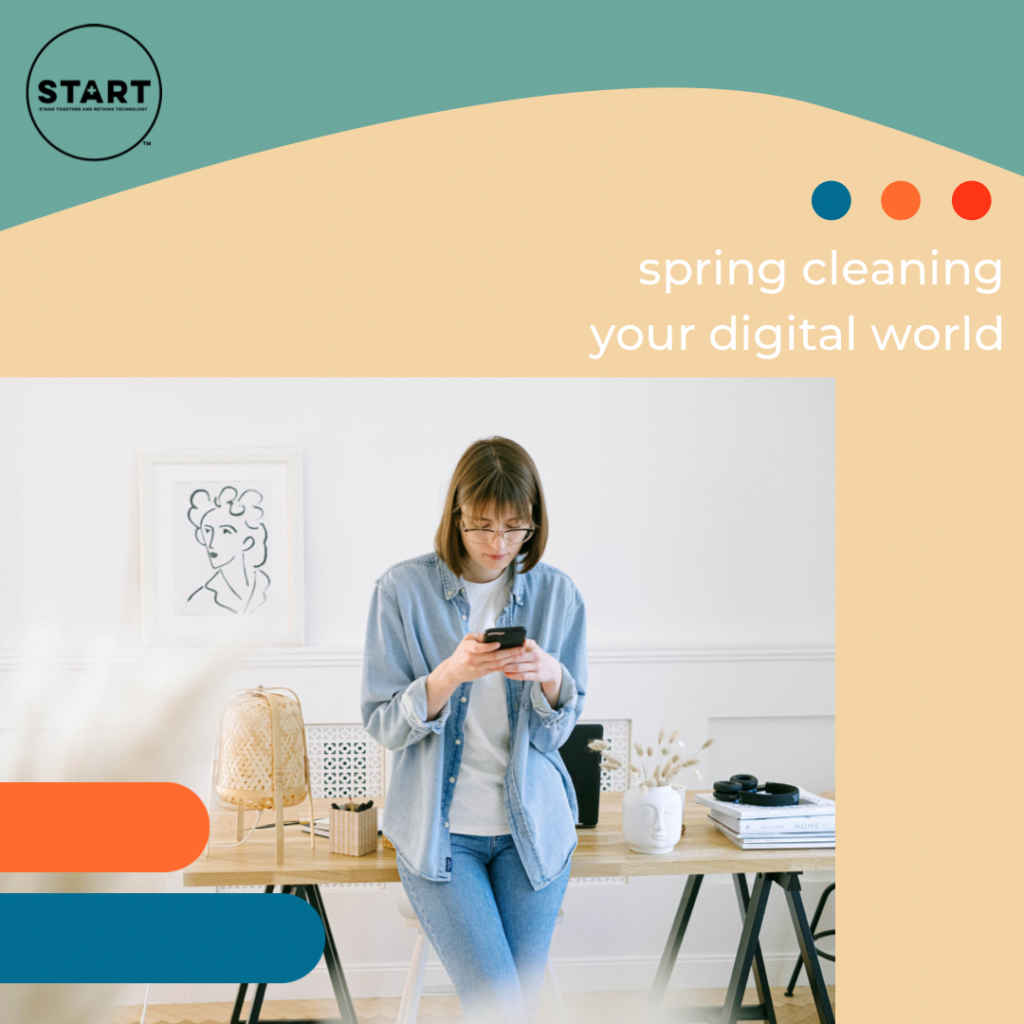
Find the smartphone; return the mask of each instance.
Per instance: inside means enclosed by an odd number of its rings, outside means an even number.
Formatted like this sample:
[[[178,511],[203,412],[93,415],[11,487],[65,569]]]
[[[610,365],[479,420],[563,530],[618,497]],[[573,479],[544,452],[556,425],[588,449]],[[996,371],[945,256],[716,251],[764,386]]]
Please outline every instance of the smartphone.
[[[506,627],[487,629],[483,635],[483,643],[489,643],[500,642],[500,649],[520,647],[524,644],[526,637],[526,628],[519,626]]]

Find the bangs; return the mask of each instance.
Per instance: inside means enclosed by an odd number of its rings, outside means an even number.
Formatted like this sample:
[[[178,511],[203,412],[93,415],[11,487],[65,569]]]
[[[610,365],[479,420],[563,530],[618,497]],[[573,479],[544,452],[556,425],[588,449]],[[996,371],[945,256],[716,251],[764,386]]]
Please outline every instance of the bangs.
[[[459,487],[456,499],[461,509],[478,517],[492,507],[499,517],[517,517],[529,523],[533,523],[533,509],[535,502],[533,481],[512,480],[507,474],[496,472],[485,479],[474,480],[472,485]]]

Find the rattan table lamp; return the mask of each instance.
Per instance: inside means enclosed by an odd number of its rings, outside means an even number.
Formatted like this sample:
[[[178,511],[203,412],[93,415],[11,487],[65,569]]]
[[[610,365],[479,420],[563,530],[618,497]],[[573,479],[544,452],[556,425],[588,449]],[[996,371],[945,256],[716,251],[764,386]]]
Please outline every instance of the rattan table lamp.
[[[213,775],[216,796],[223,802],[237,807],[236,841],[243,842],[244,810],[276,810],[276,862],[282,866],[284,857],[283,811],[308,799],[310,822],[314,821],[305,731],[301,705],[295,692],[286,688],[265,689],[261,687],[232,693],[222,713]],[[315,828],[310,828],[310,845],[315,848]]]

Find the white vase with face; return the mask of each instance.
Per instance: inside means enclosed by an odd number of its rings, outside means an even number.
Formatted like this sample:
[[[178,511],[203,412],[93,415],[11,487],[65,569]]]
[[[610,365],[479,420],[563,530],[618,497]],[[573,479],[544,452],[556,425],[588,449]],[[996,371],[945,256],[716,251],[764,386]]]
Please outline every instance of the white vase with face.
[[[646,792],[639,787],[627,790],[623,795],[622,814],[623,835],[632,851],[645,854],[663,854],[671,852],[681,837],[683,821],[684,791],[680,792],[669,786],[647,788]]]

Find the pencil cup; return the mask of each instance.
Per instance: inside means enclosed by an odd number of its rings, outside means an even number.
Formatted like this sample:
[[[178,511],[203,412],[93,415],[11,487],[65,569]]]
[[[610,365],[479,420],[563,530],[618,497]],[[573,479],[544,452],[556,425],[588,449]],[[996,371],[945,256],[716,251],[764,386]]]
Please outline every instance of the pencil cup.
[[[377,808],[373,807],[362,811],[349,811],[331,807],[329,819],[329,849],[331,853],[353,856],[361,856],[375,852],[377,848]]]

